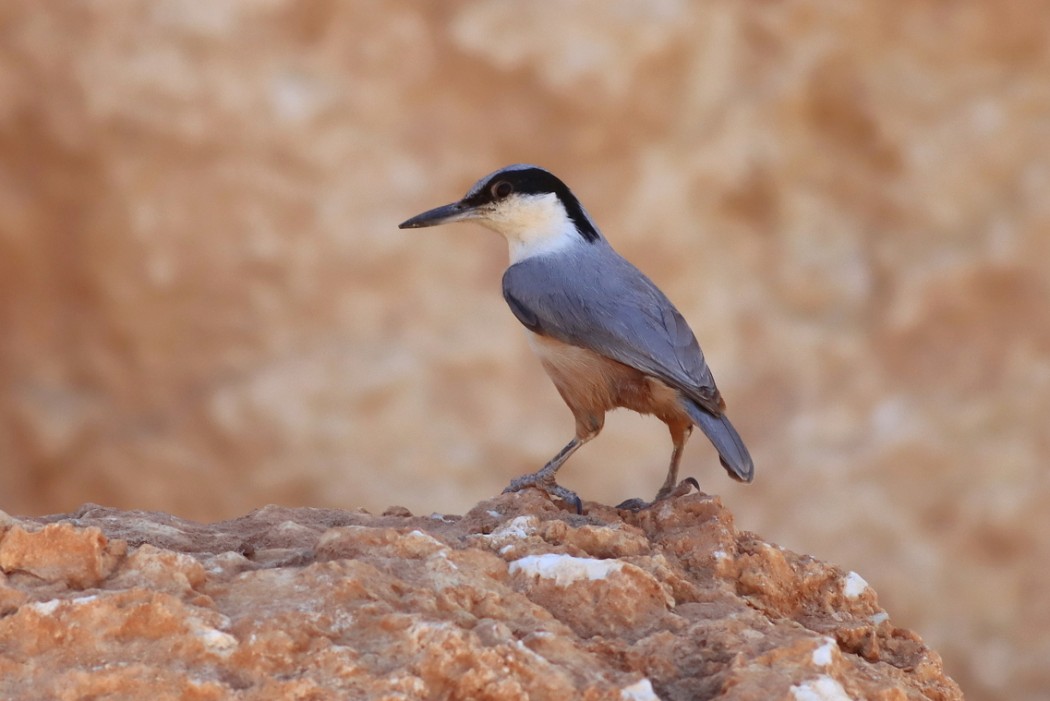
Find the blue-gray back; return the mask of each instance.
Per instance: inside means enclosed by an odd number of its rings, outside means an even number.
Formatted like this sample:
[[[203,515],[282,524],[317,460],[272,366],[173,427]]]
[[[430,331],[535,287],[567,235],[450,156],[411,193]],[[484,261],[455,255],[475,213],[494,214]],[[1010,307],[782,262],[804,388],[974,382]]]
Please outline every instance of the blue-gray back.
[[[553,255],[540,255],[525,259],[509,267],[503,277],[503,294],[515,315],[529,330],[590,350],[656,377],[677,389],[715,415],[720,415],[724,406],[695,336],[682,316],[667,298],[648,278],[601,239],[593,243],[584,243]]]

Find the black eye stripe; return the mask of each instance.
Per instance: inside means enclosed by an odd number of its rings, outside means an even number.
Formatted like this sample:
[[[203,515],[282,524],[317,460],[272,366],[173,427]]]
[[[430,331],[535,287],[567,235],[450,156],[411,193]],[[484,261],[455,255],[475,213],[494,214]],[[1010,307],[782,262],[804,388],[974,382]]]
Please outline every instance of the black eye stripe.
[[[590,243],[599,239],[599,234],[590,223],[577,199],[563,182],[551,173],[540,168],[523,168],[514,170],[504,170],[496,174],[482,187],[466,200],[467,204],[476,205],[488,203],[507,196],[512,193],[499,194],[495,191],[504,184],[511,186],[511,192],[527,195],[555,194],[562,203],[581,236]]]

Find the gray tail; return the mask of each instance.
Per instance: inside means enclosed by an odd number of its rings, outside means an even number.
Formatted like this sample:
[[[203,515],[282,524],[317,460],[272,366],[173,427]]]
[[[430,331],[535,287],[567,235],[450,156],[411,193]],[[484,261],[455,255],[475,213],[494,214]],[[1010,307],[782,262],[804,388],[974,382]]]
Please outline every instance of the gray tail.
[[[754,473],[754,467],[752,459],[740,436],[725,415],[715,416],[684,397],[682,402],[693,420],[700,428],[717,450],[720,456],[720,461],[732,478],[744,482],[751,483]]]

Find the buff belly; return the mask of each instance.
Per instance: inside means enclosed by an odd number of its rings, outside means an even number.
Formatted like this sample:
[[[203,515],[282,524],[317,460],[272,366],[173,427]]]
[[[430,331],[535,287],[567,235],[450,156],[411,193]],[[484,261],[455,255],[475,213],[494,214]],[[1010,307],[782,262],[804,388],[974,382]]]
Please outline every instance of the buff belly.
[[[665,423],[688,424],[692,423],[679,401],[678,391],[659,380],[631,367],[584,348],[571,345],[555,339],[529,332],[529,342],[563,399],[579,422],[583,417],[600,422],[605,412],[620,407],[661,418]]]

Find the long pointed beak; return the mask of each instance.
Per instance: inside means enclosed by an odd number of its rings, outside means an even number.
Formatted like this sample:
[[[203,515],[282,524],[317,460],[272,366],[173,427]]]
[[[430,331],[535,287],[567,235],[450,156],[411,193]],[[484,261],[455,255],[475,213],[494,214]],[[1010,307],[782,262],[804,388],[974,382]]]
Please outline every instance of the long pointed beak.
[[[477,217],[477,209],[461,202],[455,202],[426,211],[399,224],[400,229],[428,227]]]

